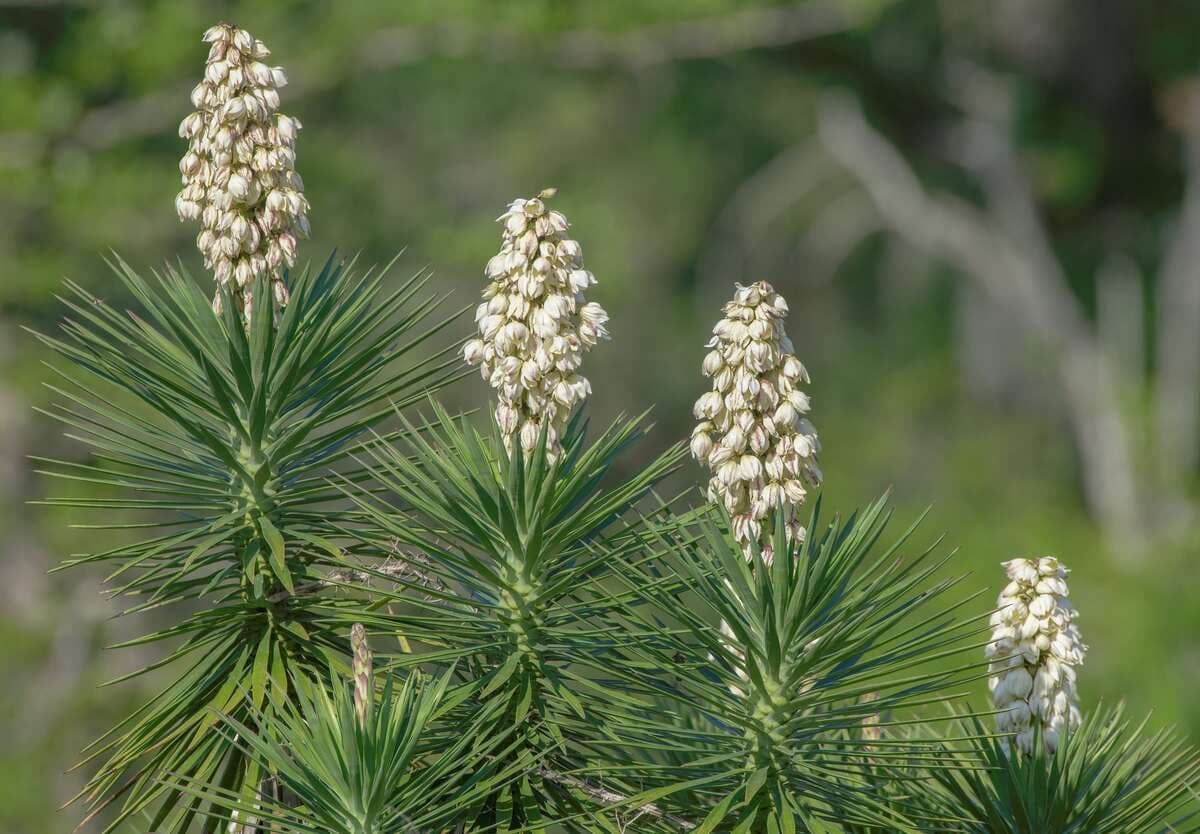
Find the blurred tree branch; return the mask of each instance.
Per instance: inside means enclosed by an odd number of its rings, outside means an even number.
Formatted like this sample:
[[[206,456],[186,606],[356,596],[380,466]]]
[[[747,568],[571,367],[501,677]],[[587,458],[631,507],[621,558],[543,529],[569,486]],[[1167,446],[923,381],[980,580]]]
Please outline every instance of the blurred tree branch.
[[[467,58],[496,63],[537,62],[569,69],[637,72],[653,66],[676,61],[717,58],[756,49],[781,47],[847,30],[855,24],[855,17],[836,4],[810,0],[790,6],[750,8],[717,17],[652,25],[621,32],[570,30],[549,36],[500,30],[481,24],[461,22],[425,27],[399,26],[380,30],[366,39],[358,51],[360,62],[343,64],[340,72],[305,72],[305,68],[322,65],[319,60],[301,58],[290,65],[297,67],[287,94],[292,98],[320,93],[360,73],[393,69],[438,58]],[[97,150],[129,140],[161,133],[184,113],[190,86],[171,84],[167,89],[93,108],[77,121],[68,139],[88,149]]]
[[[1155,427],[1158,438],[1159,466],[1165,477],[1179,485],[1194,472],[1200,460],[1200,437],[1197,430],[1200,425],[1200,278],[1196,275],[1200,261],[1200,84],[1194,81],[1177,86],[1164,104],[1166,120],[1176,126],[1183,136],[1186,179],[1182,204],[1159,274],[1155,355],[1158,371],[1155,393]]]
[[[1006,117],[1009,109],[998,88],[983,89],[992,79],[976,76],[969,78],[971,110],[963,133],[966,160],[979,178],[988,206],[983,210],[950,194],[929,194],[898,150],[868,123],[856,99],[843,94],[829,94],[819,111],[819,133],[830,156],[851,172],[872,199],[884,222],[894,231],[930,253],[948,259],[981,284],[990,295],[1020,316],[1052,351],[1081,462],[1085,496],[1097,524],[1122,552],[1132,553],[1142,539],[1143,522],[1129,429],[1119,402],[1111,368],[1087,316],[1071,290],[1041,222],[1028,178],[1018,161]]]
[[[713,298],[696,298],[697,309],[708,309],[727,294],[727,277],[731,274],[753,274],[757,272],[756,256],[769,241],[769,227],[780,215],[788,210],[822,177],[828,175],[828,164],[816,140],[798,142],[786,148],[741,183],[724,202],[713,223],[711,232],[704,237],[705,245],[698,257],[697,269],[701,286],[712,290]]]

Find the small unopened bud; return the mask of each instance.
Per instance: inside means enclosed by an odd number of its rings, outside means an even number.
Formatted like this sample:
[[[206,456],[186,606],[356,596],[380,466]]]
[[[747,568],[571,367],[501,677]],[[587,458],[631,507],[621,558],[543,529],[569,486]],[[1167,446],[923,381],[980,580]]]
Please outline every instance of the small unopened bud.
[[[482,361],[484,354],[484,342],[480,339],[474,339],[469,341],[464,345],[463,352],[465,361],[471,365],[477,365]]]
[[[251,64],[248,68],[248,72],[251,79],[259,86],[267,86],[273,84],[271,71],[268,66],[260,62],[256,61]]]
[[[249,53],[254,49],[255,41],[253,37],[248,31],[241,29],[235,29],[233,37],[233,44],[244,53]]]
[[[365,724],[369,716],[373,703],[374,690],[373,683],[373,657],[368,643],[365,628],[356,622],[351,629],[352,668],[354,683],[354,704],[356,713],[360,721]]]

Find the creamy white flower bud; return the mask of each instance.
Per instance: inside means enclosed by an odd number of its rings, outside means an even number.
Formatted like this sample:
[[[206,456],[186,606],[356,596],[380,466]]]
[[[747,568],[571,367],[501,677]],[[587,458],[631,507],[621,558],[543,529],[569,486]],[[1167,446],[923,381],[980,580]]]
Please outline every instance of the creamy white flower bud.
[[[723,359],[719,350],[713,350],[706,355],[703,364],[703,371],[705,375],[711,376],[721,371],[723,364]]]
[[[255,61],[246,68],[246,71],[254,83],[261,87],[269,86],[273,84],[271,70],[263,63]]]
[[[483,361],[484,351],[484,342],[480,339],[474,339],[469,341],[464,345],[463,352],[465,361],[471,365],[476,365]]]
[[[694,413],[697,419],[714,419],[722,415],[723,411],[723,406],[722,399],[718,391],[710,391],[701,396],[697,401],[694,407]]]
[[[197,133],[203,126],[204,121],[202,113],[197,112],[193,112],[182,120],[179,127],[179,134],[180,138],[189,139]]]
[[[243,259],[236,262],[234,269],[234,279],[239,287],[244,288],[250,283],[253,277],[249,262]]]
[[[520,442],[522,449],[526,452],[532,451],[536,446],[540,432],[538,423],[528,419],[522,426],[520,433]]]
[[[763,456],[771,449],[772,434],[765,425],[760,424],[753,427],[749,436],[749,444],[752,451],[757,455]]]
[[[284,232],[279,235],[278,239],[279,247],[283,250],[285,257],[290,264],[294,259],[297,247],[297,241],[294,235]]]
[[[237,200],[244,201],[250,192],[250,184],[248,180],[242,176],[236,173],[231,175],[228,181],[227,188],[228,192]]]
[[[182,158],[179,166],[182,174],[186,177],[190,178],[200,171],[203,163],[200,157],[196,153],[189,152]]]
[[[290,143],[295,140],[301,126],[300,121],[286,115],[281,114],[276,116],[276,127],[278,134],[281,139]]]
[[[602,324],[608,321],[608,315],[598,303],[592,302],[583,305],[580,311],[581,318],[589,323],[596,324]]]
[[[724,436],[721,444],[733,452],[738,453],[742,452],[746,447],[747,443],[747,439],[745,434],[741,428],[737,426],[733,426]]]
[[[249,53],[254,49],[255,40],[251,34],[245,30],[241,29],[233,28],[230,40],[239,50],[245,53]]]
[[[576,266],[580,264],[582,257],[582,252],[581,247],[577,241],[569,239],[560,242],[557,247],[557,255],[566,263]]]
[[[590,271],[584,270],[576,270],[571,273],[570,279],[571,285],[577,292],[581,292],[588,287],[596,284],[597,282],[594,276]]]
[[[739,470],[739,476],[741,480],[749,481],[753,481],[759,478],[763,470],[763,465],[761,460],[753,454],[747,454],[740,457]]]
[[[784,482],[783,488],[789,501],[794,504],[801,504],[805,499],[806,495],[806,491],[800,481],[794,479]]]

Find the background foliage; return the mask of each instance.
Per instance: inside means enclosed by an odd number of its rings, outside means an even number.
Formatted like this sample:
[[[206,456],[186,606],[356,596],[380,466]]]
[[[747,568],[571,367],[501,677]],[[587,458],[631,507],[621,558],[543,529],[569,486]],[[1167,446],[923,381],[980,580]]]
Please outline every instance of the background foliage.
[[[105,545],[94,531],[70,531],[73,511],[24,503],[58,490],[33,473],[28,453],[87,462],[86,450],[30,410],[53,399],[40,385],[46,351],[19,327],[54,330],[64,275],[119,306],[129,300],[99,256],[113,247],[138,270],[177,256],[198,273],[198,254],[171,210],[182,143],[173,132],[205,55],[198,35],[217,18],[231,19],[266,41],[293,79],[282,108],[306,123],[297,148],[316,230],[300,257],[321,262],[332,247],[381,263],[406,246],[395,281],[429,263],[458,305],[473,303],[499,234],[492,221],[509,198],[555,184],[599,283],[594,295],[611,313],[614,338],[589,359],[594,423],[655,404],[656,430],[617,464],[629,474],[686,433],[706,334],[734,280],[770,279],[792,302],[789,330],[813,377],[814,419],[823,438],[827,507],[847,510],[891,485],[903,519],[934,503],[925,536],[944,529],[976,585],[998,586],[997,562],[1014,554],[1055,553],[1076,571],[1071,586],[1091,652],[1080,683],[1086,709],[1103,697],[1200,735],[1200,713],[1189,695],[1200,681],[1200,609],[1188,602],[1195,579],[1194,358],[1195,257],[1177,242],[1197,239],[1193,97],[1200,15],[1185,2],[1110,0],[882,0],[784,5],[724,0],[380,3],[42,2],[14,1],[0,7],[0,659],[8,671],[0,696],[0,832],[65,832],[76,816],[50,810],[77,790],[84,775],[61,773],[82,746],[136,703],[135,684],[102,691],[94,685],[152,661],[154,649],[101,653],[101,646],[139,635],[146,624],[108,619],[119,607],[96,593],[99,576],[44,574],[64,555]],[[847,168],[864,130],[841,92],[857,96],[877,134],[912,167],[942,213],[916,210],[894,165],[868,181]],[[981,258],[965,263],[951,240],[924,237],[886,211],[898,193],[904,216],[960,220]],[[1112,395],[1090,410],[1060,375],[1064,357],[1082,357],[1072,380],[1102,368]],[[485,389],[472,379],[446,393],[450,406],[477,405]],[[1126,497],[1096,488],[1114,459]],[[1115,417],[1125,447],[1099,429],[1087,416]],[[1027,271],[1035,304],[1012,291]],[[1004,261],[1006,241],[1031,263]],[[671,485],[700,478],[690,463]]]

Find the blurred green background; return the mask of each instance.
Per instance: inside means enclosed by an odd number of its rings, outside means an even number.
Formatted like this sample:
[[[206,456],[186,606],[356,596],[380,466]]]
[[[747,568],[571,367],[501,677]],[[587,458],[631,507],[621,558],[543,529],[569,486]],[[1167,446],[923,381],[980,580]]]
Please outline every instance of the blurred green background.
[[[706,335],[735,282],[768,279],[791,301],[790,332],[809,371],[829,506],[847,511],[891,486],[903,522],[932,505],[923,539],[945,533],[983,613],[1000,584],[999,562],[1016,554],[1057,554],[1074,570],[1071,585],[1090,654],[1079,681],[1085,705],[1121,698],[1200,739],[1200,608],[1196,604],[1200,379],[1200,169],[1200,11],[1191,0],[810,0],[795,5],[717,0],[447,0],[229,3],[0,1],[0,665],[0,832],[69,832],[80,813],[54,811],[82,781],[65,771],[81,747],[142,697],[153,681],[99,690],[97,684],[139,665],[138,649],[104,652],[101,646],[148,630],[147,622],[117,619],[94,574],[46,574],[63,556],[97,544],[67,526],[75,515],[29,503],[63,488],[36,474],[27,454],[83,459],[84,450],[34,409],[48,400],[43,350],[22,328],[51,329],[63,311],[55,297],[65,276],[123,303],[102,258],[111,248],[144,271],[176,257],[202,275],[192,235],[173,215],[183,143],[175,133],[206,55],[200,32],[224,18],[262,37],[292,78],[282,108],[305,123],[297,148],[315,229],[300,258],[322,260],[333,247],[377,263],[404,249],[395,278],[429,265],[457,307],[475,303],[506,201],[554,185],[599,284],[592,296],[611,312],[613,339],[588,358],[596,418],[655,405],[658,427],[643,457],[688,433]],[[446,395],[454,406],[478,405],[486,390],[472,377]]]

